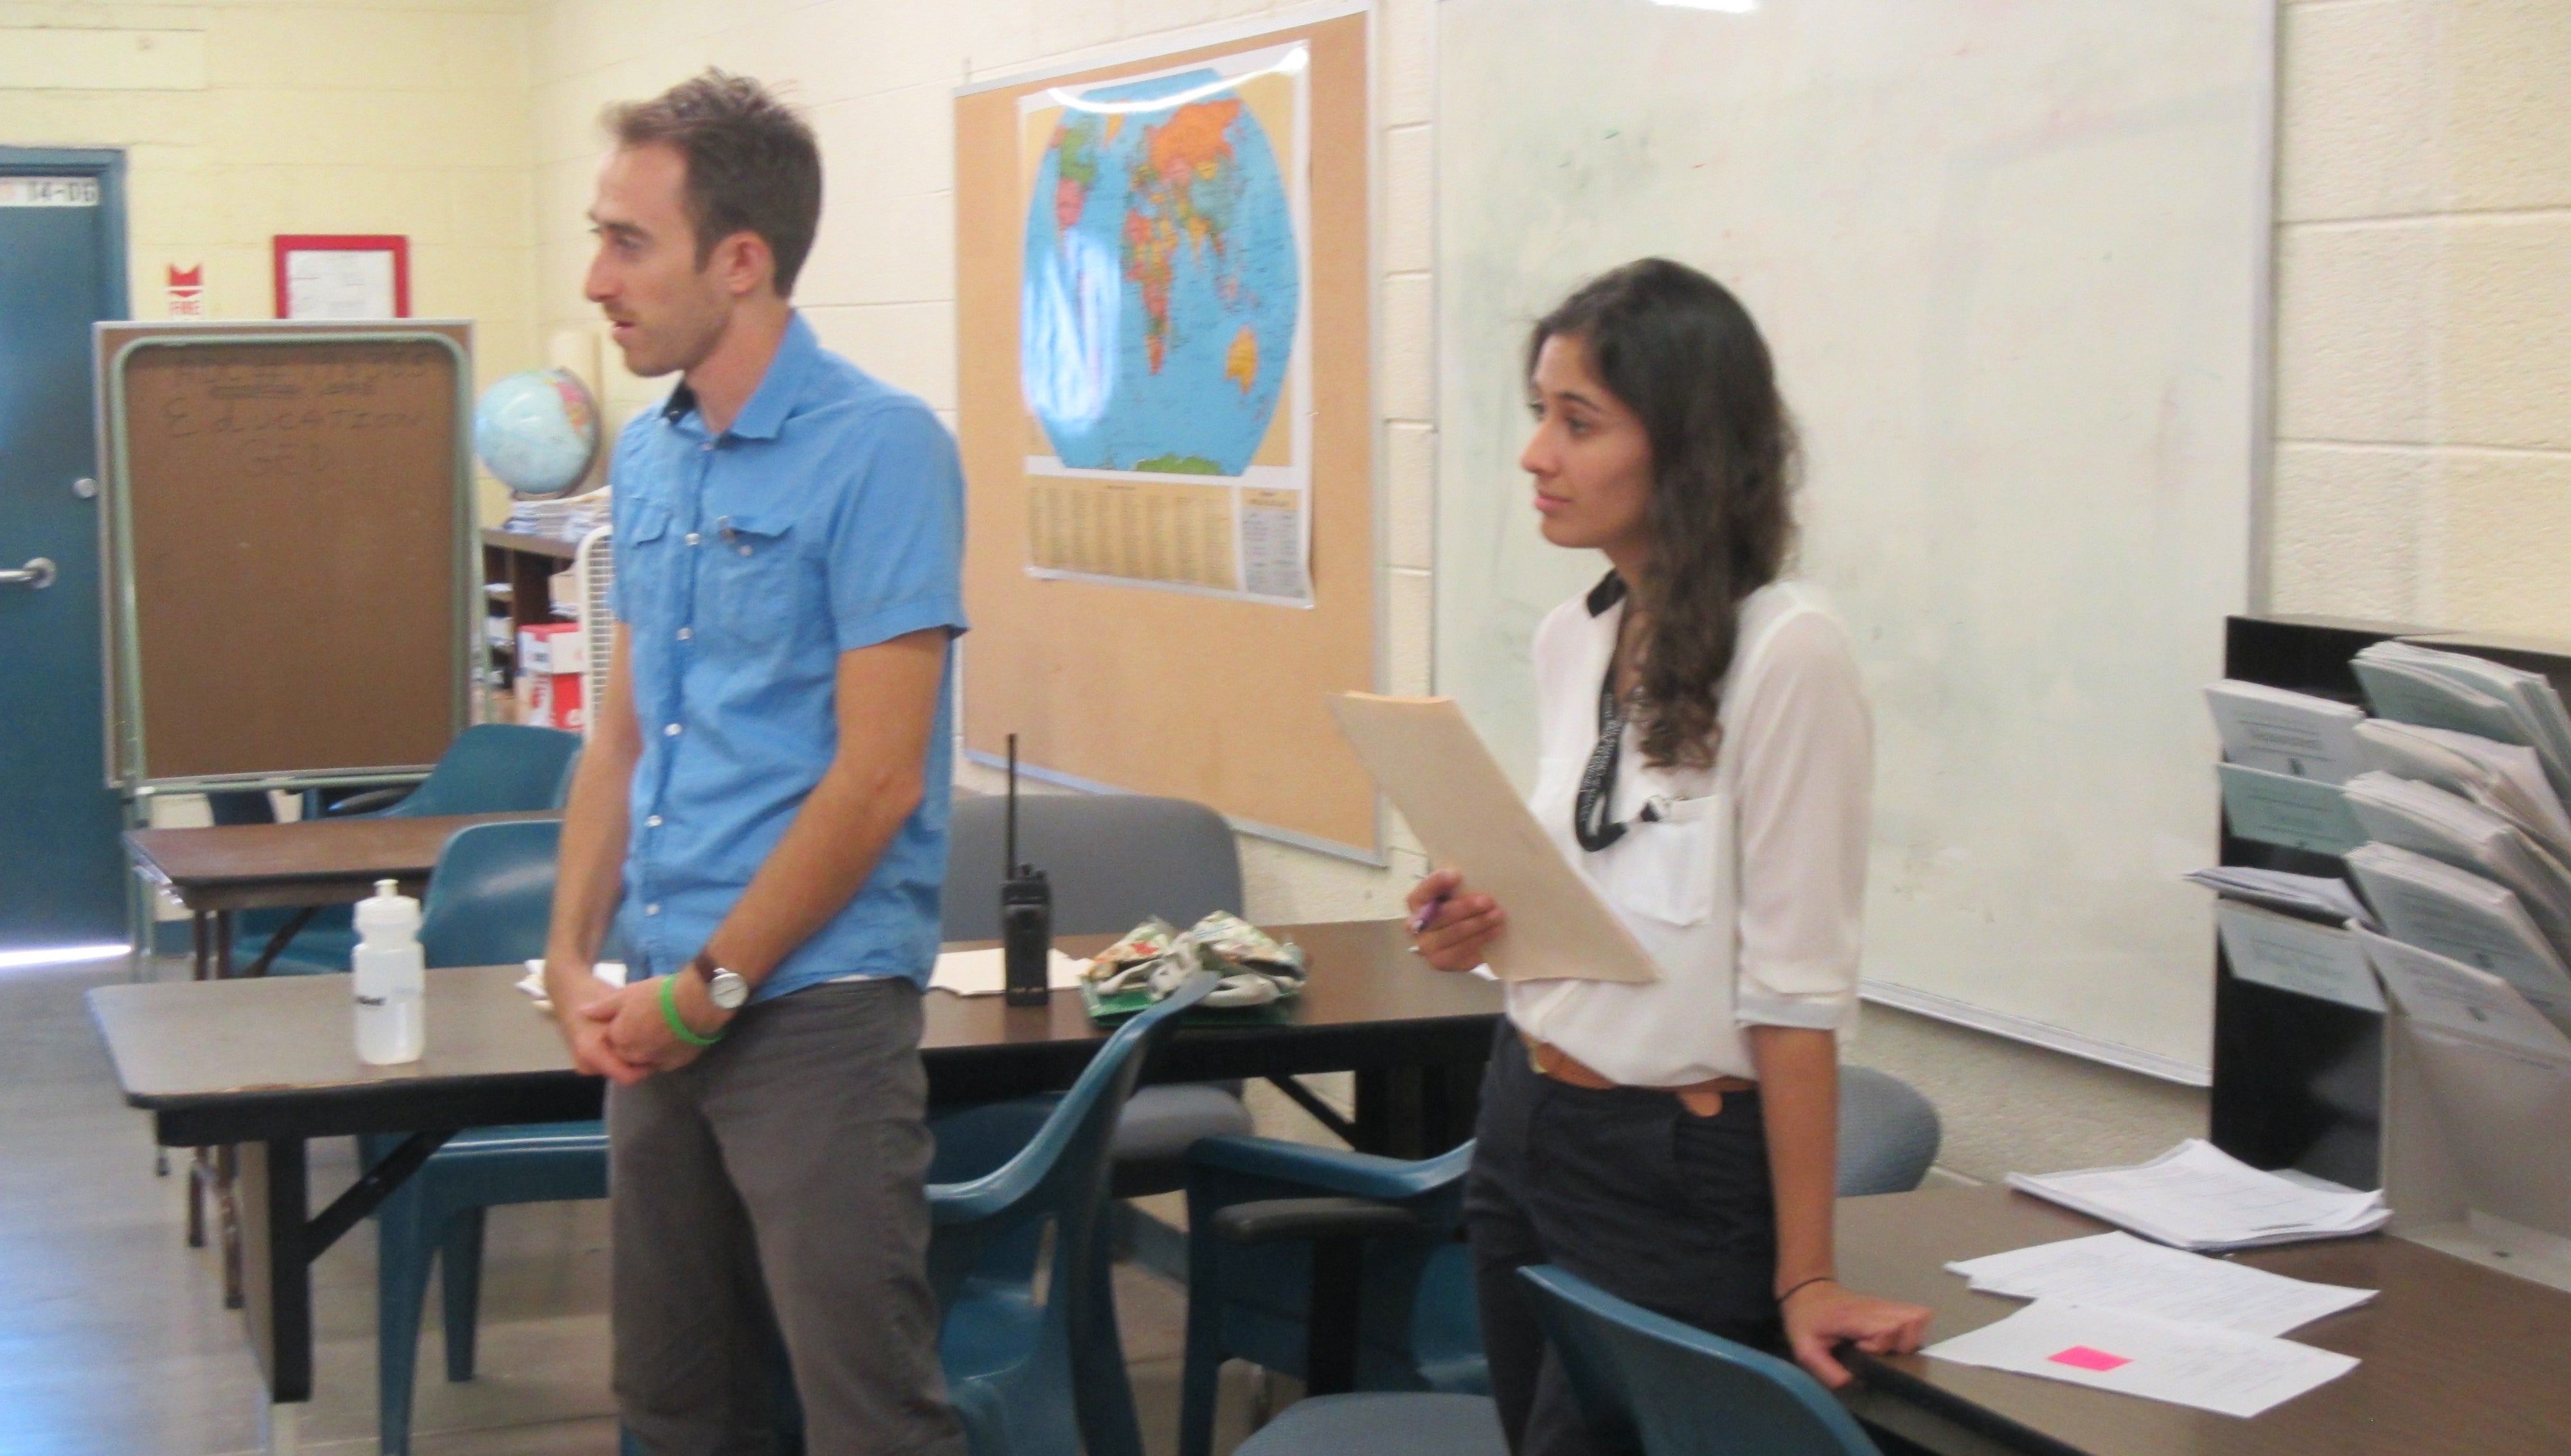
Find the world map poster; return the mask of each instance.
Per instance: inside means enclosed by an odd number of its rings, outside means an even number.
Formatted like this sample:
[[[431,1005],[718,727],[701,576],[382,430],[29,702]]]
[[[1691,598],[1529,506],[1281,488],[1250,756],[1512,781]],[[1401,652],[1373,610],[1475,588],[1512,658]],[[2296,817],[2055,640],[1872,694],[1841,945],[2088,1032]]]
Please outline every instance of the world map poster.
[[[1030,574],[1206,594],[1304,608],[1312,604],[1308,252],[1308,45],[1297,42],[1092,86],[1042,89],[1019,99],[1020,163],[1025,205],[1020,303],[1020,384],[1025,413]]]

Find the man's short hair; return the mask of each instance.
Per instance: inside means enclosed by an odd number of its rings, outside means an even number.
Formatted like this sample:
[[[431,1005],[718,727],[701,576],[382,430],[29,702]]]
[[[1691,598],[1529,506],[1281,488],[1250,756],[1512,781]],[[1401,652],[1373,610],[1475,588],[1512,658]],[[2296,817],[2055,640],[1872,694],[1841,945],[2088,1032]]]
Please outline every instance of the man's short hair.
[[[822,181],[817,145],[809,125],[757,81],[710,68],[650,100],[612,105],[601,118],[621,149],[664,144],[677,150],[685,162],[684,202],[697,238],[697,263],[702,269],[718,242],[745,230],[763,239],[774,257],[774,288],[780,297],[787,296],[814,240],[821,203]]]

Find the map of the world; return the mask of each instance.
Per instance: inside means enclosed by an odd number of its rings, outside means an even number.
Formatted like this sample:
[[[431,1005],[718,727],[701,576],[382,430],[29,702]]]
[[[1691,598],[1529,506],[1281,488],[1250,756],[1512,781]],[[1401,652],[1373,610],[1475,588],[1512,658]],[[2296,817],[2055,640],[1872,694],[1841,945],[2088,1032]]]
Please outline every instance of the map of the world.
[[[1082,92],[1061,114],[1034,179],[1025,232],[1020,364],[1025,398],[1062,463],[1073,468],[1239,477],[1259,453],[1288,375],[1300,284],[1291,213],[1275,151],[1257,115],[1217,72],[1198,70]]]

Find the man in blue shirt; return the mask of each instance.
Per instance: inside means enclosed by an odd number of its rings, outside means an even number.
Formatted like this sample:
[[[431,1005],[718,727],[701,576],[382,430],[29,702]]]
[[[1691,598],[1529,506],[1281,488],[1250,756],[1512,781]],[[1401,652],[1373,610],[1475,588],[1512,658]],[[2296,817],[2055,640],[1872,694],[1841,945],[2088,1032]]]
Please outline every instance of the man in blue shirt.
[[[615,452],[615,658],[568,808],[547,965],[549,995],[578,1065],[610,1079],[615,1386],[625,1427],[655,1454],[769,1450],[772,1321],[782,1331],[814,1453],[962,1453],[937,1367],[936,1313],[923,1269],[928,1230],[920,995],[936,954],[949,782],[946,672],[961,613],[962,482],[952,440],[924,405],[823,349],[787,299],[818,223],[821,166],[809,128],[755,83],[710,71],[653,100],[609,110],[615,142],[590,213],[600,244],[586,282],[635,373],[683,376],[665,404],[626,427]],[[612,921],[632,970],[621,991],[591,976]]]

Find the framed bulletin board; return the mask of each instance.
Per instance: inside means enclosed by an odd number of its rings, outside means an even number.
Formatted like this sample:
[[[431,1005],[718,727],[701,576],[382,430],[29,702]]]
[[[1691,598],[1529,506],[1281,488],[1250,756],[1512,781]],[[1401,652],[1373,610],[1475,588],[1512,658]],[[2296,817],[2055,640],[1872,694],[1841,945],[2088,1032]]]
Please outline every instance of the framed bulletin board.
[[[972,618],[962,712],[967,752],[991,762],[1015,732],[1024,766],[1076,785],[1182,796],[1213,805],[1247,830],[1368,859],[1380,850],[1374,786],[1329,720],[1326,694],[1376,687],[1366,16],[1362,12],[1110,65],[975,85],[956,95],[960,443],[971,489],[965,588]]]
[[[274,305],[276,318],[372,320],[410,316],[407,238],[395,235],[279,235],[273,239]]]
[[[471,324],[457,320],[410,323],[99,323],[95,336],[105,501],[110,784],[125,789],[316,786],[416,775],[432,764],[467,723],[479,593],[469,462]]]

